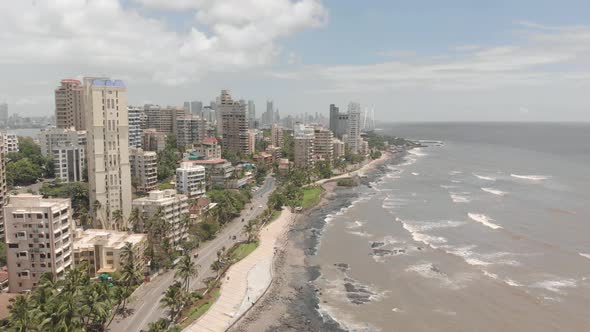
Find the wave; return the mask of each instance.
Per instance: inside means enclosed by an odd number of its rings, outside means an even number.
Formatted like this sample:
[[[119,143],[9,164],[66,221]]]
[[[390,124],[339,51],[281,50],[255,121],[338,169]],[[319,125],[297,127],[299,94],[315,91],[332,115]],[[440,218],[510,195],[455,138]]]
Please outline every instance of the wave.
[[[427,231],[445,228],[451,228],[460,227],[466,223],[462,221],[444,220],[435,221],[413,222],[410,226],[415,230],[420,232]],[[409,224],[408,220],[404,222]]]
[[[584,253],[579,253],[579,255],[585,258],[590,259],[590,254]]]
[[[463,173],[462,171],[452,170],[454,171],[450,171],[448,174],[452,176],[453,175],[458,175]]]
[[[367,223],[356,220],[357,221],[353,221],[355,222],[349,223],[349,224],[346,228],[350,229],[354,229],[359,228],[365,225]]]
[[[488,188],[482,187],[481,189],[482,191],[490,193],[494,195],[500,196],[504,196],[508,194],[508,193],[503,191],[492,188]]]
[[[416,156],[420,157],[427,156],[428,154],[423,152],[421,148],[413,148],[415,149],[408,150],[408,153],[413,155]]]
[[[541,181],[546,180],[550,177],[546,176],[538,175],[523,175],[511,174],[511,177],[527,180],[534,181]]]
[[[487,176],[480,175],[473,173],[474,176],[482,180],[491,181],[496,181],[496,178],[495,177]]]
[[[399,218],[396,218],[396,221],[400,222],[403,228],[411,234],[412,238],[415,242],[420,242],[434,249],[439,247],[436,245],[447,243],[447,240],[443,237],[432,236],[425,234],[421,233],[420,228],[413,226]]]
[[[421,262],[405,269],[406,272],[411,272],[416,273],[421,276],[425,278],[438,280],[445,286],[451,289],[457,290],[458,289],[463,288],[463,282],[469,280],[470,278],[466,276],[461,276],[451,279],[448,274],[444,272],[436,265],[432,263],[428,262]]]
[[[414,172],[410,173],[415,176],[419,176],[420,174],[421,173]]]
[[[474,221],[475,221],[482,224],[483,225],[492,229],[500,229],[503,227],[502,226],[492,223],[493,219],[492,219],[485,215],[481,214],[472,213],[468,213],[468,217]]]
[[[451,200],[455,203],[467,203],[471,202],[471,198],[465,195],[470,194],[467,192],[459,193],[451,192],[450,194]]]
[[[516,266],[521,264],[517,261],[509,259],[504,259],[504,257],[516,255],[508,252],[499,252],[488,254],[481,254],[473,251],[473,249],[477,247],[476,245],[468,245],[470,246],[458,247],[444,246],[440,248],[444,248],[446,253],[454,255],[461,258],[468,264],[474,266],[504,265]]]
[[[540,288],[548,290],[557,293],[563,293],[563,288],[573,288],[577,286],[576,280],[572,279],[561,279],[557,280],[546,280],[535,283],[529,287]]]

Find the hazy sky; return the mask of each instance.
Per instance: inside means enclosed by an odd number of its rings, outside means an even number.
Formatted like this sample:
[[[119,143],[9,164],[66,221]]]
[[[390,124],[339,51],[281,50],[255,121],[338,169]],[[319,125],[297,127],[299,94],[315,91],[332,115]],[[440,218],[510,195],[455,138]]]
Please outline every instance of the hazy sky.
[[[212,101],[222,88],[231,88],[234,98],[255,99],[258,115],[264,110],[266,99],[273,99],[282,113],[327,112],[331,102],[344,108],[350,100],[358,101],[365,107],[374,107],[377,118],[392,121],[506,121],[590,121],[590,1],[518,0],[412,0],[27,0],[0,1],[0,100],[9,102],[9,112],[26,115],[52,114],[54,110],[53,91],[62,78],[103,75],[126,80],[130,104],[155,103],[180,106],[186,100]]]

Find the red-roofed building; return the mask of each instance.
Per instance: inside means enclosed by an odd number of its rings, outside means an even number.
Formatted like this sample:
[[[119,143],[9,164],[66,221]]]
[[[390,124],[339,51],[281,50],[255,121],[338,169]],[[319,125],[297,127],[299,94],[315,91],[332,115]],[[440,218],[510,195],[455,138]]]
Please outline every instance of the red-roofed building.
[[[267,168],[267,169],[271,169],[272,167],[273,159],[273,155],[265,152],[261,152],[254,156],[254,159],[259,167],[263,166]]]

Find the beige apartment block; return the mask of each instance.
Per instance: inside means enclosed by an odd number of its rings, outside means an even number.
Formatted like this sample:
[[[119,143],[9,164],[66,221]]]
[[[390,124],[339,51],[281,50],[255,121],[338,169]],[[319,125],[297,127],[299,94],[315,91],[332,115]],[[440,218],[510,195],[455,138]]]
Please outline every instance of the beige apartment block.
[[[126,232],[102,230],[98,229],[90,229],[84,230],[80,228],[75,230],[75,237],[73,247],[75,267],[87,263],[90,277],[95,277],[103,273],[111,273],[120,271],[125,262],[122,259],[122,252],[127,243],[131,243],[135,263],[138,269],[142,274],[146,272],[146,265],[145,252],[147,245],[147,236],[144,234],[130,234]]]
[[[145,151],[140,148],[130,148],[130,165],[132,181],[135,185],[138,191],[146,192],[155,189],[158,183],[157,174],[157,153],[152,151]]]
[[[85,94],[84,98],[87,120],[87,149],[90,205],[95,227],[110,230],[125,230],[127,220],[131,211],[131,179],[129,159],[128,128],[127,99],[127,90],[124,83],[120,80],[85,78],[84,83]],[[122,221],[117,222],[113,216],[116,211],[120,211],[123,217]]]
[[[61,278],[72,265],[71,257],[74,234],[74,226],[69,199],[44,199],[41,195],[22,194],[10,197],[8,203],[4,208],[5,229],[6,233],[7,259],[9,275],[9,291],[15,293],[32,290],[38,283],[41,276],[45,273],[51,273],[56,278]]]
[[[333,159],[333,133],[329,130],[325,128],[317,127],[314,130],[314,153],[317,159],[324,160],[332,163]]]

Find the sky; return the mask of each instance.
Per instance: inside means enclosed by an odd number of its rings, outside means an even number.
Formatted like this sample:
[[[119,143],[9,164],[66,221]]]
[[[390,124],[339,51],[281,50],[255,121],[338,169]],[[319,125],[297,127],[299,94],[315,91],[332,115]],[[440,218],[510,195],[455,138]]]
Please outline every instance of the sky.
[[[10,112],[22,115],[48,115],[54,113],[53,92],[61,79],[88,76],[105,76],[125,80],[130,104],[182,105],[184,101],[199,100],[209,103],[223,89],[230,89],[234,98],[255,100],[258,115],[264,111],[267,99],[272,99],[282,114],[327,112],[332,102],[345,109],[349,101],[360,102],[363,108],[374,109],[377,120],[400,122],[411,121],[590,121],[590,0],[497,0],[493,1],[473,0],[183,0],[20,0],[0,2],[0,102],[8,102]]]

